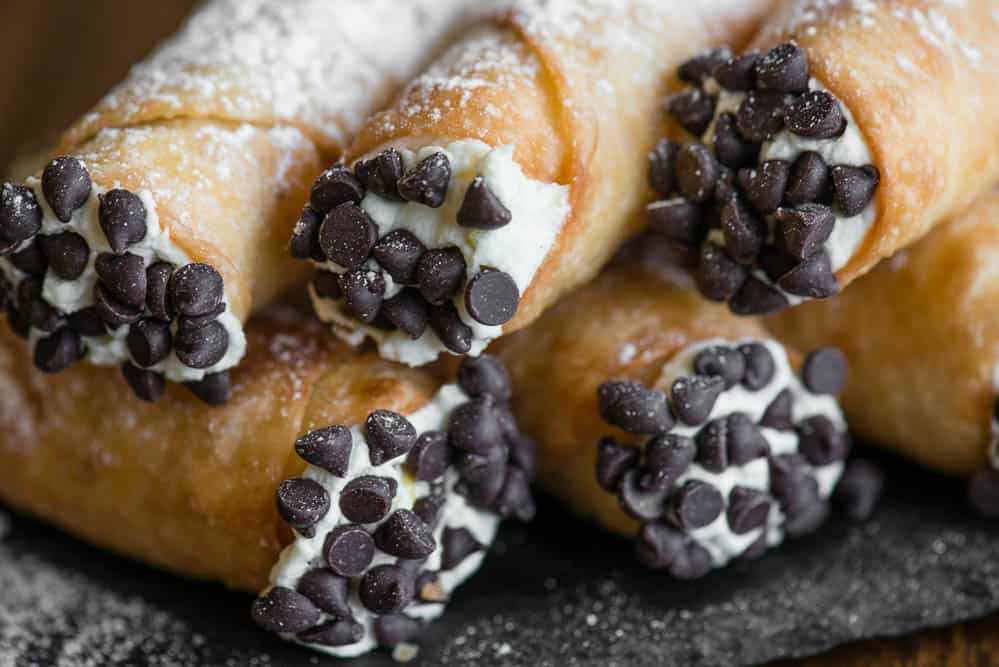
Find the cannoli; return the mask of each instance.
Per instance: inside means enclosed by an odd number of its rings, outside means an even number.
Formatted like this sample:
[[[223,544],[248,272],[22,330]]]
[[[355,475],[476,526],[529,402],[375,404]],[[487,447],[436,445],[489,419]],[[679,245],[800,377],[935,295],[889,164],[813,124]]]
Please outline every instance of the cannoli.
[[[769,323],[776,334],[791,345],[837,345],[851,362],[852,372],[841,401],[853,429],[866,440],[892,449],[925,465],[954,475],[972,475],[969,491],[973,504],[985,514],[999,518],[999,424],[996,420],[999,390],[999,320],[995,315],[999,294],[996,267],[999,263],[999,191],[993,190],[933,230],[924,239],[887,260],[835,298],[805,305],[772,318]]]
[[[323,164],[337,157],[364,117],[415,71],[442,37],[466,11],[482,5],[474,0],[420,0],[401,4],[385,0],[266,2],[262,0],[212,0],[199,9],[179,31],[62,136],[48,164],[25,182],[0,185],[0,274],[13,328],[28,339],[37,368],[57,372],[83,359],[98,365],[124,366],[126,379],[140,399],[157,400],[165,380],[188,384],[197,392],[203,382],[221,386],[245,352],[244,321],[305,275],[287,256],[284,246],[297,218],[298,207]]]
[[[208,407],[179,387],[170,386],[156,405],[126,399],[127,388],[112,381],[115,370],[82,364],[56,376],[34,370],[11,332],[0,332],[0,379],[5,397],[0,408],[0,496],[5,502],[42,517],[91,542],[185,575],[219,580],[237,589],[264,593],[252,606],[252,617],[265,628],[335,655],[354,655],[378,645],[389,647],[414,642],[424,622],[442,613],[449,594],[478,567],[502,517],[532,518],[534,507],[528,485],[533,469],[533,443],[520,434],[507,406],[510,393],[496,360],[485,357],[461,365],[458,383],[440,385],[429,373],[401,367],[333,341],[320,326],[296,316],[256,318],[248,328],[248,357],[233,374],[232,398],[224,407]]]
[[[735,558],[754,556],[779,543],[785,535],[797,536],[815,529],[828,515],[830,497],[841,475],[851,442],[834,395],[840,388],[846,372],[842,354],[830,348],[813,351],[795,372],[796,356],[770,337],[757,319],[733,317],[723,306],[706,302],[695,291],[673,286],[634,264],[613,265],[591,284],[566,297],[530,327],[496,344],[498,356],[506,361],[516,391],[513,406],[522,427],[538,442],[538,480],[572,508],[615,533],[636,537],[637,556],[646,566],[666,570],[678,578],[696,578]],[[852,501],[871,497],[862,484]]]
[[[633,215],[645,196],[640,167],[633,158],[650,150],[656,134],[652,129],[668,71],[693,49],[741,37],[770,5],[769,0],[736,0],[714,3],[664,3],[654,0],[556,0],[549,2],[522,0],[509,12],[471,31],[424,74],[413,81],[392,108],[373,116],[361,130],[344,163],[334,165],[317,178],[289,246],[292,256],[311,261],[318,269],[310,288],[317,312],[341,337],[353,343],[372,337],[384,357],[420,366],[444,352],[478,354],[493,338],[525,326],[566,290],[591,278],[641,221]]]
[[[701,293],[713,301],[725,301],[737,315],[772,313],[805,300],[831,296],[886,257],[926,234],[939,219],[961,208],[999,178],[999,44],[996,5],[992,0],[894,0],[885,2],[788,0],[741,56],[715,49],[681,64],[677,74],[692,87],[670,98],[665,106],[687,143],[661,141],[649,155],[649,181],[660,199],[647,208],[649,224],[690,257]]]

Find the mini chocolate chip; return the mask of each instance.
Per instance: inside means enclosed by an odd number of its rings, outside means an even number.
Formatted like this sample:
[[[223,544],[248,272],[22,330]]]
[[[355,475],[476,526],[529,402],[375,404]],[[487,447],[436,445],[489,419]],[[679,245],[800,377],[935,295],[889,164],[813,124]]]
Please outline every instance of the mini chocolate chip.
[[[383,198],[396,201],[401,199],[398,190],[398,182],[404,172],[403,158],[397,149],[391,147],[382,151],[373,158],[355,163],[354,170],[356,177],[367,190],[374,193]]]
[[[401,643],[409,641],[417,637],[422,627],[419,620],[400,614],[390,614],[392,615],[381,616],[375,619],[373,628],[376,640],[381,647],[391,648]]]
[[[756,74],[755,67],[761,56],[759,52],[755,51],[731,58],[715,66],[712,75],[721,87],[731,91],[751,91],[756,85]]]
[[[31,327],[47,332],[54,332],[61,322],[61,314],[47,302],[42,296],[43,284],[42,279],[35,277],[29,277],[22,280],[17,287],[16,294],[17,311]]]
[[[131,253],[119,255],[107,253],[100,253],[95,260],[95,270],[103,285],[114,299],[128,306],[140,308],[145,304],[147,285],[146,268],[142,257]]]
[[[211,322],[197,328],[179,327],[174,342],[174,350],[177,357],[186,367],[197,369],[204,369],[213,366],[223,359],[229,347],[229,335],[224,325],[218,322]]]
[[[719,116],[715,123],[714,130],[713,146],[719,162],[724,165],[733,169],[739,169],[755,162],[759,153],[759,145],[744,139],[738,129],[735,115],[730,112],[725,112]]]
[[[870,518],[880,497],[884,484],[884,474],[879,466],[869,461],[861,459],[854,459],[848,463],[835,489],[833,499],[845,515],[853,521],[864,521]]]
[[[362,322],[370,324],[374,322],[382,307],[386,284],[380,272],[359,268],[339,275],[339,286],[343,296],[345,304],[350,313]]]
[[[523,522],[531,521],[535,517],[536,507],[530,489],[530,480],[522,470],[514,466],[508,466],[502,488],[493,504],[493,508],[503,519],[514,517]]]
[[[417,263],[416,278],[421,294],[432,305],[441,305],[448,301],[460,291],[465,282],[466,264],[464,257],[460,249],[455,246],[450,246],[443,248],[430,250],[423,254]]]
[[[338,618],[322,623],[311,629],[297,634],[296,638],[302,642],[322,646],[345,646],[357,643],[364,637],[365,631],[364,626],[358,622],[349,618]]]
[[[675,434],[660,434],[650,439],[645,448],[643,469],[645,474],[640,484],[646,488],[654,487],[661,488],[670,488],[681,475],[685,473],[696,456],[696,446],[691,438]]]
[[[787,93],[797,93],[807,91],[809,78],[809,66],[806,54],[795,42],[786,42],[771,49],[756,63],[757,87],[761,90],[769,90]]]
[[[678,68],[677,73],[680,80],[699,86],[706,79],[711,76],[715,68],[729,59],[732,54],[728,48],[721,47],[706,50],[683,62]]]
[[[477,552],[485,550],[485,546],[466,528],[462,527],[458,528],[446,527],[443,532],[442,539],[443,552],[442,556],[441,569],[446,571],[456,568],[468,557]]]
[[[390,460],[408,453],[415,443],[417,438],[417,432],[410,421],[397,413],[387,410],[380,409],[370,412],[365,423],[367,443],[369,448],[369,457],[372,465],[378,466]]]
[[[426,251],[425,245],[412,233],[403,229],[398,229],[390,232],[381,238],[375,245],[372,251],[374,257],[382,268],[391,275],[395,282],[402,284],[414,284],[417,279],[417,266],[420,258]]]
[[[186,332],[203,327],[216,321],[220,315],[226,311],[226,304],[220,303],[214,310],[203,315],[190,317],[188,316],[182,316],[177,319],[177,329],[178,333]]]
[[[793,428],[792,415],[792,408],[793,402],[791,393],[788,389],[784,389],[776,395],[761,417],[760,424],[763,426],[779,430],[789,430]]]
[[[702,245],[695,277],[699,291],[707,298],[714,301],[724,301],[734,296],[745,282],[749,273],[747,268],[730,258],[719,245],[713,242],[708,242]]]
[[[703,207],[682,198],[673,199],[654,202],[647,206],[647,217],[652,230],[674,240],[694,245],[703,241],[708,231],[707,226],[704,222]]]
[[[367,524],[379,521],[386,516],[390,508],[397,489],[397,484],[394,479],[367,475],[352,480],[345,485],[340,494],[339,505],[342,513],[347,519],[356,523]]]
[[[776,313],[788,306],[788,300],[781,292],[764,282],[754,277],[750,276],[735,295],[729,301],[729,307],[732,312],[738,315],[762,315]]]
[[[770,280],[776,283],[780,278],[792,269],[798,264],[798,260],[773,245],[765,245],[761,250],[758,260],[758,265]]]
[[[507,434],[505,437],[509,450],[510,458],[512,464],[518,466],[525,474],[529,480],[533,480],[536,476],[537,470],[537,445],[531,438],[521,433]]]
[[[419,436],[407,456],[406,465],[416,480],[431,482],[443,476],[449,465],[451,452],[449,447],[447,434],[441,431],[426,431]]]
[[[806,93],[797,98],[787,108],[787,127],[794,133],[800,136],[815,139],[829,139],[840,136],[845,130],[847,123],[837,99],[831,94],[825,91],[815,90]]]
[[[848,363],[844,354],[838,348],[827,347],[817,349],[807,355],[802,366],[801,375],[804,384],[812,393],[821,394],[837,394],[841,392],[846,383],[848,368]]]
[[[484,179],[480,176],[476,176],[469,185],[456,217],[457,224],[463,227],[486,230],[495,230],[505,226],[511,222],[512,216],[509,210],[485,183]]]
[[[503,488],[507,466],[507,450],[503,447],[496,447],[484,454],[460,453],[455,457],[455,465],[461,477],[461,481],[456,487],[459,494],[464,496],[469,504],[480,509],[491,509]]]
[[[828,253],[824,250],[819,250],[783,275],[778,282],[779,287],[788,293],[800,296],[815,298],[826,298],[835,294],[839,291],[840,287],[838,280],[832,270]]]
[[[848,434],[844,431],[840,431],[832,421],[823,415],[814,415],[798,423],[795,429],[799,438],[799,449],[812,465],[820,466],[843,460],[849,452],[850,442]]]
[[[31,276],[43,277],[48,267],[48,261],[42,247],[42,240],[44,237],[38,236],[25,247],[21,250],[12,254],[10,258],[11,263],[18,269]]]
[[[317,270],[313,276],[311,284],[316,294],[320,298],[334,300],[338,300],[344,296],[339,284],[339,274],[329,271],[321,270]]]
[[[44,196],[58,219],[67,224],[71,219],[74,211],[82,207],[90,196],[92,185],[89,173],[81,160],[72,156],[58,156],[48,163],[42,174],[41,185]]]
[[[160,398],[165,388],[165,381],[163,375],[159,373],[139,368],[130,362],[124,362],[121,366],[122,373],[127,383],[137,398],[147,402],[155,402]]]
[[[167,291],[171,312],[180,315],[195,317],[208,314],[214,311],[222,301],[224,290],[224,282],[222,277],[214,267],[203,263],[190,263],[173,272],[168,282]]]
[[[330,569],[337,575],[350,578],[360,576],[370,564],[374,556],[375,550],[375,542],[362,525],[340,525],[329,532],[324,541],[323,550],[323,558]],[[341,498],[341,508],[343,503]]]
[[[171,349],[172,337],[168,323],[152,319],[144,319],[135,323],[130,327],[126,340],[127,347],[133,360],[138,366],[147,368],[158,363],[167,357]]]
[[[833,182],[834,202],[837,208],[844,216],[851,217],[860,214],[872,199],[879,183],[880,177],[878,169],[872,165],[858,167],[843,165],[836,165],[831,168],[830,173]]]
[[[437,546],[433,536],[431,527],[426,524],[412,511],[405,509],[399,509],[377,527],[373,535],[376,546],[387,554],[403,559],[419,559],[427,557],[435,550]]]
[[[648,568],[655,569],[661,569],[668,568],[678,555],[686,549],[686,536],[675,528],[661,521],[647,522],[642,526],[636,539],[636,554],[639,561]]]
[[[812,151],[802,151],[794,161],[791,168],[784,197],[786,202],[793,205],[812,203],[829,204],[832,199],[832,181],[829,168],[819,153]]]
[[[12,184],[4,182],[0,188],[0,239],[7,245],[16,245],[30,238],[39,232],[41,228],[43,216],[32,189],[26,186]]]
[[[81,359],[84,354],[84,348],[79,334],[68,327],[61,327],[47,337],[41,338],[36,342],[34,352],[34,365],[40,370],[47,373],[55,373],[66,369]]]
[[[227,402],[231,397],[232,389],[230,371],[221,371],[216,373],[206,374],[200,381],[189,381],[184,383],[185,387],[200,400],[209,405],[218,406]]]
[[[340,425],[333,425],[312,431],[298,438],[295,443],[295,451],[303,460],[324,470],[338,477],[345,477],[348,471],[353,445],[351,431],[347,427]]]
[[[67,319],[71,328],[82,336],[95,337],[107,334],[107,329],[98,312],[95,307],[87,307],[70,314]]]
[[[350,618],[352,614],[348,600],[350,579],[337,575],[331,570],[324,568],[314,568],[305,573],[299,580],[296,589],[323,611],[332,615],[343,618]]]
[[[967,494],[970,505],[980,514],[984,517],[992,519],[999,519],[999,471],[992,469],[987,469],[974,474],[968,482]]]
[[[441,494],[436,494],[419,498],[414,502],[413,509],[414,513],[425,523],[433,527],[436,525],[440,517],[440,513],[446,502],[445,497]]]
[[[462,322],[453,304],[449,302],[441,306],[431,306],[429,310],[429,323],[431,328],[438,337],[443,345],[450,351],[457,354],[465,354],[470,350],[473,332],[469,326]]]
[[[729,494],[728,505],[726,512],[728,525],[734,534],[743,535],[766,526],[770,514],[771,502],[767,494],[757,489],[740,486],[734,486]]]
[[[428,321],[428,305],[416,289],[408,287],[383,302],[380,313],[392,324],[415,340],[421,337],[426,329]]]
[[[602,488],[613,493],[618,492],[623,475],[638,465],[639,457],[639,449],[634,446],[622,444],[609,437],[603,437],[599,443],[596,470],[597,481]]]
[[[451,176],[451,165],[445,153],[437,152],[420,161],[413,169],[405,174],[398,182],[398,191],[405,200],[422,204],[434,208],[438,208],[443,204],[446,197]]]
[[[493,397],[487,394],[470,400],[454,409],[449,417],[448,430],[451,446],[464,451],[479,454],[486,454],[491,450],[503,445],[502,429],[495,410]]]
[[[752,264],[755,260],[766,240],[768,230],[764,222],[737,197],[732,197],[722,206],[720,216],[720,223],[727,255],[738,262],[744,264]]]
[[[782,507],[790,514],[795,514],[810,505],[821,500],[817,480],[806,470],[807,462],[801,454],[794,453],[774,456],[769,459],[770,483],[772,493],[780,502]]]
[[[683,531],[691,531],[709,525],[719,517],[724,507],[724,498],[717,488],[710,484],[699,480],[689,480],[671,498],[671,505],[668,519]]]
[[[738,351],[743,358],[745,371],[741,381],[743,386],[752,391],[757,391],[768,385],[774,376],[776,368],[774,358],[765,345],[758,343],[745,343],[738,346]]]
[[[303,595],[289,588],[275,586],[265,594],[255,599],[251,608],[251,614],[254,621],[265,630],[276,633],[296,633],[305,631],[316,625],[321,620],[321,611]]]
[[[288,250],[291,257],[298,259],[316,259],[323,262],[326,258],[319,243],[319,229],[323,220],[322,216],[310,206],[306,205],[294,227],[288,243]]]
[[[385,615],[400,612],[414,598],[414,581],[412,577],[397,565],[384,564],[372,568],[366,573],[361,581],[358,592],[361,602],[368,610],[380,615]]]
[[[355,269],[361,266],[371,254],[378,239],[378,229],[376,224],[364,209],[350,202],[334,207],[326,216],[320,227],[319,234],[319,242],[323,252],[330,260],[347,269]]]
[[[743,465],[758,458],[766,456],[769,452],[769,446],[768,442],[759,429],[745,413],[735,412],[726,417],[726,432],[727,458],[732,465]]]
[[[648,435],[666,432],[673,426],[674,422],[667,403],[665,393],[644,387],[641,383],[629,380],[605,382],[599,386],[598,392],[600,415],[608,423],[635,435]]]
[[[100,226],[114,253],[121,254],[128,248],[144,239],[147,232],[147,211],[140,197],[130,191],[122,189],[113,189],[99,196],[99,207],[98,216]]]
[[[797,206],[793,208],[781,207],[776,210],[777,233],[783,250],[799,260],[807,258],[819,251],[831,234],[836,223],[836,219],[830,208],[824,205],[811,203]]]
[[[698,202],[705,202],[712,197],[719,172],[719,166],[714,156],[708,148],[702,144],[692,143],[684,145],[676,156],[675,174],[678,190],[691,201]]]
[[[677,579],[686,580],[698,579],[709,573],[713,568],[713,562],[710,554],[703,546],[691,541],[686,544],[684,549],[674,556],[669,568],[670,574]]]
[[[719,175],[715,185],[714,198],[713,202],[709,203],[708,208],[710,212],[709,216],[712,222],[712,227],[718,227],[720,224],[720,206],[727,202],[732,198],[739,195],[736,182],[736,172],[726,166],[721,166],[719,170]]]
[[[777,210],[784,196],[790,170],[790,164],[784,160],[767,160],[756,167],[740,169],[737,178],[750,204],[758,211],[765,214],[773,212]]]
[[[714,114],[715,100],[701,89],[696,89],[673,95],[666,104],[669,112],[684,129],[691,134],[700,137],[706,130],[710,124]]]
[[[163,321],[171,321],[167,297],[167,286],[174,269],[172,264],[165,262],[157,262],[146,268],[146,305],[153,317]]]
[[[323,486],[314,480],[307,478],[301,477],[286,480],[280,483],[276,493],[276,502],[277,510],[284,521],[304,535],[311,537],[314,533],[314,526],[325,517],[330,508],[330,496]]]
[[[143,309],[139,307],[134,307],[123,303],[114,298],[103,284],[98,283],[95,287],[94,294],[95,308],[101,318],[109,328],[114,329],[120,326],[138,321],[142,316]]]
[[[630,516],[640,521],[652,521],[661,517],[666,510],[666,502],[671,490],[667,487],[654,486],[648,487],[642,485],[642,471],[637,468],[632,468],[624,473],[621,478],[618,490],[619,503],[622,509]]]
[[[341,164],[337,164],[322,172],[313,185],[310,192],[310,205],[317,212],[322,215],[345,203],[359,204],[364,196],[364,189],[360,182],[348,168]]]
[[[672,383],[671,390],[672,405],[677,418],[682,422],[689,425],[697,425],[703,423],[709,416],[718,398],[725,388],[724,380],[720,377],[714,377],[701,375],[679,378]]]
[[[477,357],[467,357],[462,360],[457,376],[458,382],[463,391],[470,396],[492,395],[497,401],[508,401],[512,394],[511,379],[504,364],[495,356],[484,354]]]
[[[667,197],[674,191],[674,163],[676,154],[681,146],[667,139],[661,139],[648,155],[647,177],[650,186],[662,197]]]
[[[477,274],[469,281],[465,291],[465,305],[469,313],[477,322],[489,326],[499,326],[509,321],[517,311],[520,295],[518,286],[509,274],[500,270],[485,269]]]
[[[696,461],[706,469],[712,472],[722,472],[728,465],[727,430],[726,418],[717,418],[704,426],[695,437],[695,442],[697,446],[697,454]]]
[[[46,257],[48,266],[57,277],[63,280],[76,280],[86,269],[90,254],[90,249],[85,239],[75,232],[67,231],[50,236],[38,236],[38,242]]]
[[[783,128],[785,120],[785,100],[783,94],[770,92],[750,91],[740,104],[736,112],[736,126],[742,136],[748,141],[758,144],[769,140]]]
[[[788,536],[794,538],[809,534],[815,531],[826,521],[830,512],[829,503],[820,499],[795,513],[788,515],[784,525],[784,530]]]
[[[746,358],[737,350],[728,346],[716,345],[700,351],[694,358],[693,366],[696,373],[707,376],[718,376],[724,380],[724,388],[729,389],[742,381],[746,371]]]

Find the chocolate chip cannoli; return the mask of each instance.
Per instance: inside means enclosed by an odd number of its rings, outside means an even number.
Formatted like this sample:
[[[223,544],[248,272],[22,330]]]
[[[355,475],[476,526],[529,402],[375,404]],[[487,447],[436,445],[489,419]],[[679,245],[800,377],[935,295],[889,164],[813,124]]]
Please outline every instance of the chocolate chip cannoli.
[[[850,360],[853,371],[843,395],[843,405],[854,429],[869,441],[893,449],[925,465],[952,474],[972,477],[969,489],[972,502],[983,514],[999,518],[999,423],[999,317],[999,282],[996,278],[999,247],[999,191],[993,190],[936,228],[921,241],[895,255],[832,300],[802,306],[772,319],[769,323],[775,333],[793,345],[838,345]]]
[[[614,532],[635,537],[637,556],[644,564],[682,578],[697,578],[735,558],[756,556],[790,536],[799,536],[817,528],[828,515],[831,496],[843,472],[850,441],[835,395],[846,379],[844,356],[832,347],[815,350],[798,367],[796,355],[769,336],[757,319],[733,317],[720,305],[708,303],[692,290],[674,286],[638,266],[621,264],[610,267],[591,284],[566,297],[529,328],[499,343],[497,354],[506,361],[516,390],[513,406],[524,430],[538,441],[538,480],[571,508]],[[858,514],[868,512],[875,484],[854,484],[846,500]],[[859,466],[849,476],[859,481],[869,470]]]
[[[0,499],[42,517],[91,542],[185,575],[219,580],[238,589],[263,593],[252,605],[252,616],[263,628],[335,655],[354,655],[379,646],[411,652],[425,622],[441,614],[452,591],[478,568],[502,518],[530,519],[535,511],[528,484],[533,474],[534,444],[521,434],[507,406],[511,391],[496,360],[485,357],[462,364],[456,381],[441,386],[429,373],[398,366],[334,341],[317,323],[284,312],[250,322],[246,360],[233,372],[232,399],[222,407],[209,407],[178,387],[169,387],[156,405],[126,399],[127,388],[110,380],[115,370],[82,364],[55,376],[35,370],[10,332],[0,332],[0,382],[5,390],[0,420]]]
[[[478,354],[492,339],[527,325],[564,291],[591,278],[639,222],[632,215],[643,199],[642,167],[633,158],[651,149],[656,133],[652,130],[668,72],[692,49],[741,37],[770,4],[768,0],[676,4],[651,0],[521,1],[510,11],[473,30],[405,90],[393,107],[371,118],[348,153],[349,159],[324,171],[316,181],[290,243],[290,254],[313,263],[317,270],[310,290],[317,312],[343,338],[356,344],[370,336],[384,357],[415,365],[427,363],[443,352]]]
[[[0,185],[0,269],[12,327],[29,341],[37,368],[56,373],[79,361],[121,367],[126,380],[141,400],[157,400],[166,381],[187,384],[197,395],[228,382],[228,373],[245,355],[244,321],[305,275],[283,248],[311,183],[326,162],[338,156],[365,116],[411,75],[466,11],[483,5],[475,0],[421,0],[399,4],[388,0],[297,0],[275,3],[258,0],[210,0],[183,27],[63,135],[46,166],[25,181]]]
[[[983,0],[955,3],[942,0],[897,0],[889,2],[824,2],[816,0],[788,0],[742,55],[722,50],[707,51],[681,65],[677,75],[691,87],[667,100],[667,110],[686,138],[678,142],[663,139],[649,155],[649,179],[659,198],[647,208],[649,224],[690,256],[701,293],[710,300],[727,302],[734,314],[768,314],[805,300],[830,297],[881,260],[924,235],[943,216],[956,210],[999,179],[999,46],[995,2]]]

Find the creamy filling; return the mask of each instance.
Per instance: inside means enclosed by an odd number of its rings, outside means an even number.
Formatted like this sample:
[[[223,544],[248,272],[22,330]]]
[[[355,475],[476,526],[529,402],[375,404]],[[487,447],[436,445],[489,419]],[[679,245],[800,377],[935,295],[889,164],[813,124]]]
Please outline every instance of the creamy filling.
[[[271,585],[294,589],[302,575],[322,561],[322,549],[326,535],[337,526],[352,523],[340,514],[337,500],[343,487],[352,480],[365,475],[392,478],[398,482],[398,489],[387,518],[398,509],[411,509],[417,499],[431,494],[428,482],[415,481],[404,468],[405,457],[398,457],[378,466],[371,465],[363,428],[354,425],[351,429],[353,444],[348,472],[342,479],[316,466],[307,466],[304,476],[320,483],[329,494],[332,501],[329,512],[315,527],[315,536],[310,538],[296,532],[294,541],[285,548],[270,575]],[[446,527],[468,529],[481,544],[488,545],[494,540],[500,518],[495,514],[471,507],[454,489],[459,474],[450,467],[444,478],[444,504],[434,534],[437,546],[422,568],[438,572],[438,582],[447,596],[477,570],[484,558],[484,551],[473,553],[452,570],[440,570],[442,555],[442,535]],[[428,404],[408,417],[418,433],[433,430],[446,430],[450,413],[454,408],[468,400],[468,396],[455,384],[444,385]],[[364,636],[359,642],[336,647],[307,644],[313,649],[340,657],[354,657],[377,647],[373,626],[377,615],[364,607],[358,596],[355,584],[352,588],[349,600],[354,619],[364,627]],[[425,603],[415,600],[404,609],[407,616],[427,620],[440,616],[444,610],[444,603]],[[377,550],[370,567],[397,561],[394,557]],[[364,525],[371,533],[380,522]],[[284,635],[286,639],[303,643],[292,635]],[[323,621],[333,618],[324,612]]]
[[[570,213],[568,186],[529,179],[515,159],[513,146],[492,147],[478,140],[463,139],[441,146],[429,145],[414,151],[398,145],[407,172],[427,156],[441,151],[447,155],[452,172],[445,203],[434,209],[419,203],[391,201],[369,192],[360,204],[377,224],[379,238],[396,228],[412,232],[429,249],[456,246],[461,250],[467,265],[466,279],[470,279],[486,267],[509,273],[523,296],[555,242]],[[367,337],[375,341],[382,357],[415,366],[430,362],[448,350],[430,328],[416,341],[401,331],[386,331],[365,325],[352,316],[341,302],[320,297],[310,287],[310,292],[318,317],[333,325],[334,332],[347,342],[357,345]],[[511,213],[511,221],[502,228],[491,230],[470,229],[458,225],[455,220],[469,183],[477,176],[482,176],[486,184]],[[479,355],[493,339],[503,334],[503,326],[489,326],[478,323],[467,311],[462,290],[452,299],[461,319],[472,331],[470,355]],[[386,300],[402,289],[385,272]],[[346,269],[331,261],[314,263],[321,269],[341,273]],[[387,147],[383,146],[366,157],[372,157]]]

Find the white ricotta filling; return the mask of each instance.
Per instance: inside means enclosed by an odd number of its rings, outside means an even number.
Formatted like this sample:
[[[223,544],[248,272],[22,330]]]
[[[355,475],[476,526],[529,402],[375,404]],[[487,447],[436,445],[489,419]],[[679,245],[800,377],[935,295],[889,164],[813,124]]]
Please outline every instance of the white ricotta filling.
[[[442,146],[428,145],[416,151],[397,146],[407,171],[432,153],[443,152],[449,158],[452,174],[444,204],[436,209],[418,203],[391,201],[369,192],[360,204],[377,224],[379,238],[396,228],[412,232],[428,249],[457,246],[465,257],[468,280],[485,268],[497,269],[510,274],[523,296],[553,246],[570,213],[568,186],[528,178],[516,161],[512,144],[494,148],[478,140],[464,138]],[[366,336],[374,340],[382,357],[415,366],[429,363],[448,350],[429,327],[419,339],[414,340],[401,331],[388,332],[365,325],[349,314],[342,302],[322,298],[309,288],[317,314],[323,321],[332,323],[334,332],[347,342],[357,346]],[[457,225],[456,218],[469,184],[477,176],[482,176],[486,184],[511,213],[511,221],[502,228],[491,230],[470,229]],[[463,291],[452,299],[461,319],[472,329],[471,355],[479,355],[492,340],[502,335],[503,327],[480,324],[466,311]],[[389,298],[402,289],[384,272],[387,288],[385,298]],[[314,263],[325,270],[341,273],[346,270],[333,261]],[[372,157],[388,147],[383,146],[366,157]]]
[[[52,306],[67,315],[94,305],[93,291],[98,279],[94,264],[99,253],[112,252],[98,219],[99,196],[107,191],[94,184],[90,197],[85,204],[74,212],[71,221],[65,224],[57,218],[43,196],[39,179],[31,176],[25,183],[34,190],[44,216],[40,235],[51,235],[71,231],[83,236],[91,250],[85,270],[78,278],[66,282],[47,270],[44,280],[42,296]],[[172,350],[167,358],[148,369],[163,374],[170,382],[200,381],[205,375],[220,372],[236,366],[245,354],[246,342],[241,321],[230,311],[228,298],[223,295],[226,311],[217,318],[228,333],[229,345],[223,359],[207,369],[194,369],[183,364]],[[142,200],[147,212],[146,223],[147,231],[144,239],[128,248],[127,252],[143,257],[146,268],[158,261],[168,262],[179,268],[193,261],[171,240],[169,230],[161,227],[153,194],[148,189],[134,192]],[[106,335],[82,338],[87,361],[97,366],[116,366],[125,361],[133,361],[127,347],[126,338],[131,326],[123,325]],[[15,267],[8,257],[0,257],[0,271],[11,284],[15,286],[28,275]],[[32,351],[38,340],[50,334],[32,328],[29,339]],[[31,244],[30,240],[23,243],[19,250]],[[176,334],[176,322],[170,329]]]
[[[341,478],[315,466],[307,466],[304,476],[319,482],[331,496],[330,512],[315,527],[315,537],[308,538],[296,532],[294,541],[284,549],[270,576],[271,585],[295,589],[301,576],[322,562],[322,550],[326,535],[337,526],[352,523],[342,516],[339,509],[339,494],[348,481],[367,475],[390,478],[398,481],[398,489],[387,518],[398,509],[411,509],[418,498],[430,495],[430,484],[415,480],[404,469],[405,455],[376,466],[371,464],[363,428],[355,425],[352,429],[353,445],[347,476]],[[438,546],[427,559],[424,570],[439,571],[443,554],[442,537],[445,527],[468,529],[480,543],[488,546],[493,541],[500,521],[498,515],[472,507],[453,489],[459,474],[450,467],[444,478],[444,505],[433,534]],[[455,383],[442,387],[429,403],[408,417],[418,434],[430,430],[446,430],[449,416],[453,409],[469,399]],[[355,620],[364,627],[364,638],[353,644],[335,647],[307,644],[313,649],[340,657],[353,657],[376,648],[373,626],[377,615],[365,608],[358,597],[356,582],[352,582],[349,604]],[[469,556],[453,569],[439,572],[439,583],[447,596],[479,568],[485,554],[481,551]],[[407,616],[428,620],[438,617],[444,612],[444,605],[439,603],[422,603],[416,600],[403,610]],[[371,566],[395,562],[396,558],[377,550]],[[364,525],[371,532],[380,522]],[[293,635],[285,635],[286,640],[298,641]],[[324,613],[322,623],[332,618]]]
[[[764,345],[774,360],[774,375],[768,385],[757,391],[751,391],[740,384],[724,391],[717,400],[707,420],[699,426],[689,426],[679,421],[669,432],[693,438],[706,422],[738,412],[745,413],[753,422],[759,422],[767,408],[781,391],[789,389],[792,399],[792,418],[795,423],[814,415],[824,415],[840,429],[846,430],[845,420],[835,399],[830,396],[813,394],[806,389],[791,367],[784,347],[776,341],[747,338],[735,341],[712,339],[699,342],[684,348],[663,367],[655,386],[668,393],[674,380],[695,374],[694,359],[700,351],[716,346],[731,347],[752,342]],[[720,567],[743,553],[756,542],[765,529],[767,546],[775,546],[782,542],[785,517],[778,504],[773,502],[766,526],[739,536],[730,529],[725,510],[712,524],[689,532],[690,537],[709,552],[715,567]],[[741,466],[730,466],[720,472],[711,472],[695,462],[676,482],[677,488],[690,479],[707,482],[719,490],[726,501],[733,487],[742,486],[770,493],[770,469],[766,458],[759,458]],[[817,479],[820,496],[825,499],[830,496],[843,471],[844,463],[835,462],[822,466],[806,466],[806,470]],[[793,432],[762,427],[761,431],[773,455],[798,453],[798,436]]]

